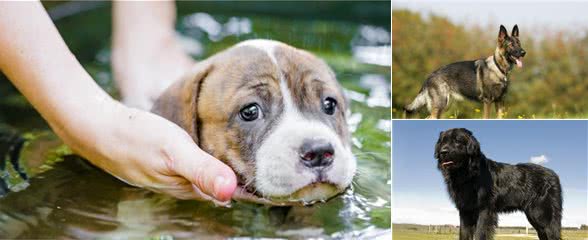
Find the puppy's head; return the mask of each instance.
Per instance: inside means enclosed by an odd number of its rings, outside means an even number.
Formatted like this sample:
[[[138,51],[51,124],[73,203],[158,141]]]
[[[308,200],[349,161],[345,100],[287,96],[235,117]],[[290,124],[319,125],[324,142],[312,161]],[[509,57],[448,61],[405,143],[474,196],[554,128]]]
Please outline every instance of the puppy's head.
[[[476,138],[473,136],[472,132],[464,128],[455,128],[441,132],[435,147],[435,157],[438,161],[437,167],[443,171],[449,171],[453,169],[458,169],[468,165],[472,159],[476,159],[476,157],[481,155],[480,145]]]
[[[347,128],[345,114],[347,103],[332,71],[325,63],[309,53],[275,41],[263,40],[248,40],[213,56],[197,64],[186,78],[169,88],[156,102],[153,111],[173,121],[188,131],[199,146],[212,155],[230,165],[239,177],[239,181],[248,191],[277,202],[286,201],[298,201],[309,202],[327,199],[341,192],[350,185],[356,169],[356,162],[351,152],[350,135]]]
[[[519,30],[517,24],[513,27],[511,35],[509,36],[507,31],[505,27],[501,24],[498,37],[498,48],[500,53],[504,56],[511,66],[515,65],[521,69],[523,65],[523,58],[526,54],[526,51],[522,47],[519,38]]]

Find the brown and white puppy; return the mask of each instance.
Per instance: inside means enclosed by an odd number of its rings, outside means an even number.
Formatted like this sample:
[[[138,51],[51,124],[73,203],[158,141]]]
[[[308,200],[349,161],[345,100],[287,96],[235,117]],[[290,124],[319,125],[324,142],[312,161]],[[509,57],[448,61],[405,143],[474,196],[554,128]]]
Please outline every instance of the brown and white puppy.
[[[332,70],[321,60],[307,52],[276,41],[266,40],[247,40],[196,64],[189,74],[166,90],[155,103],[152,111],[174,122],[186,130],[202,149],[231,166],[239,177],[239,182],[247,191],[275,202],[302,202],[306,203],[326,200],[345,190],[351,184],[356,168],[356,161],[352,154],[345,113],[348,107],[340,87]]]

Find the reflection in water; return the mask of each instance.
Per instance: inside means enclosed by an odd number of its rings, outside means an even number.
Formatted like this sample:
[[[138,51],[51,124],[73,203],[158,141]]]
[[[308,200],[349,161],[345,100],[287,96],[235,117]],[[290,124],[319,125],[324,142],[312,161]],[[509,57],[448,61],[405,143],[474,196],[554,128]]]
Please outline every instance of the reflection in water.
[[[296,238],[311,237],[336,238],[371,238],[390,235],[390,136],[390,70],[389,66],[390,52],[384,48],[390,45],[389,32],[382,27],[327,21],[301,21],[255,16],[237,17],[209,15],[203,12],[180,16],[179,31],[192,55],[200,59],[244,39],[261,37],[277,39],[314,52],[333,67],[351,102],[351,111],[348,115],[355,155],[358,161],[358,174],[354,180],[352,188],[333,200],[309,207],[271,207],[245,203],[233,203],[231,208],[219,208],[210,203],[179,200],[126,185],[74,155],[49,131],[20,134],[11,131],[12,137],[27,139],[17,159],[30,179],[21,178],[13,165],[6,165],[1,170],[6,196],[0,199],[0,238],[143,238],[147,236],[162,238],[222,238],[231,236]],[[106,90],[113,89],[109,66],[109,50],[107,46],[96,46],[95,61],[83,64]],[[0,156],[4,156],[14,141],[0,141]],[[74,17],[78,28],[93,18],[79,15]],[[70,42],[82,41],[84,33],[80,33]],[[10,158],[1,158],[0,163],[6,164]],[[108,19],[108,8],[101,16]]]
[[[12,193],[0,200],[0,236],[7,238],[34,238],[40,236],[54,237],[61,236],[80,238],[112,237],[123,238],[135,238],[147,236],[204,237],[243,235],[248,236],[279,236],[283,237],[302,236],[328,236],[336,229],[353,229],[356,221],[367,221],[371,219],[367,210],[371,207],[380,206],[382,200],[373,202],[350,191],[339,198],[328,203],[311,207],[269,207],[246,203],[234,203],[232,208],[219,208],[210,203],[180,200],[126,185],[89,164],[77,156],[69,155],[62,161],[55,164],[51,170],[41,173],[30,180],[30,185],[26,191]],[[364,229],[353,231],[353,235],[374,234]]]
[[[380,53],[385,52],[391,52],[391,46],[389,45],[387,46],[357,46],[353,48],[353,56],[359,61],[364,63],[381,65],[384,66],[391,66],[391,55],[386,56]]]
[[[359,29],[359,34],[354,38],[352,50],[354,58],[363,63],[373,64],[391,67],[391,45],[390,32],[384,28],[380,27],[363,25]]]
[[[370,90],[369,96],[366,100],[366,104],[370,107],[384,107],[389,108],[391,105],[391,89],[388,80],[384,76],[375,74],[366,74],[361,76],[359,85]]]

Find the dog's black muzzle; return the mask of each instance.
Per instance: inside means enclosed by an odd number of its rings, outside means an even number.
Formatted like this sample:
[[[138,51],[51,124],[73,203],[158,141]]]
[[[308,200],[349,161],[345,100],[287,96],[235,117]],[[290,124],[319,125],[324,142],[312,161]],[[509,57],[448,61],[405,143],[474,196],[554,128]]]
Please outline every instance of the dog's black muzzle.
[[[511,56],[513,58],[517,59],[525,57],[526,53],[527,52],[523,49],[518,49],[510,51],[509,50],[508,55]]]
[[[440,160],[442,159],[446,159],[449,153],[450,152],[448,147],[444,147],[440,149],[438,155]]]

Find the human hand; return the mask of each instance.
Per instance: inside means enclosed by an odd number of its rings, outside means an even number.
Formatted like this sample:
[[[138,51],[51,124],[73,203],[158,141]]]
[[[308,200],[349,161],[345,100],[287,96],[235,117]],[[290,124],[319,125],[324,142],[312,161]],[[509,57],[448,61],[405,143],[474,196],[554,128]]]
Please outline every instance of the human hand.
[[[240,201],[271,205],[296,205],[286,202],[276,203],[249,193],[237,184],[236,176],[231,168],[199,148],[185,131],[170,121],[149,112],[127,107],[111,99],[104,101],[103,114],[94,117],[94,121],[88,126],[80,128],[70,128],[65,134],[60,134],[65,142],[77,153],[83,156],[95,165],[123,181],[131,185],[170,195],[180,199],[191,199],[211,201],[218,205],[228,205],[231,199]]]
[[[127,107],[113,100],[106,100],[102,109],[104,113],[94,116],[94,121],[88,126],[81,128],[71,128],[61,135],[65,142],[77,153],[83,156],[94,164],[120,179],[132,185],[171,195],[177,198],[186,199],[211,200],[218,204],[224,205],[230,200],[237,185],[236,177],[231,168],[200,149],[185,131],[173,123],[154,114],[140,110]]]
[[[62,39],[40,2],[0,2],[0,27],[4,32],[0,37],[0,69],[39,112],[59,137],[77,153],[104,170],[130,184],[168,194],[178,198],[209,200],[225,203],[231,199],[255,199],[237,188],[236,176],[228,166],[201,150],[184,130],[171,122],[154,114],[140,110],[127,107],[114,100],[98,86],[71,53]],[[129,92],[133,94],[132,87],[137,85],[129,84]],[[38,41],[38,35],[44,36],[43,41]],[[26,11],[27,15],[19,14]]]

